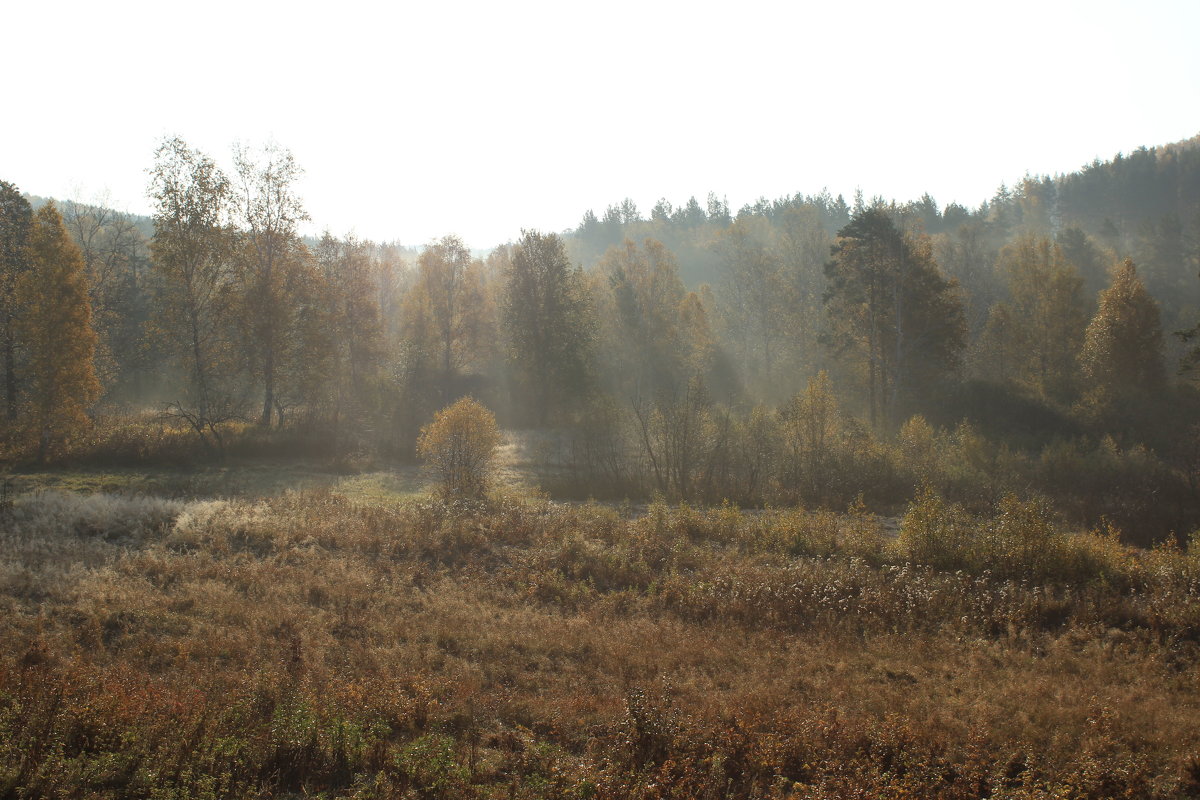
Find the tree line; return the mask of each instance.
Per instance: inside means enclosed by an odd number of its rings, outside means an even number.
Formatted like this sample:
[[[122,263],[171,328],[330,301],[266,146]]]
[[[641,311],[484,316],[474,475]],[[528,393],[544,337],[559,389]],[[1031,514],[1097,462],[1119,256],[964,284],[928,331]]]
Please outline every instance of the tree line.
[[[757,201],[734,214],[716,195],[676,207],[662,199],[645,218],[628,199],[563,234],[529,231],[481,259],[452,234],[415,250],[326,233],[315,240],[300,235],[308,217],[294,187],[301,169],[285,148],[237,149],[230,171],[177,137],[161,142],[150,171],[152,230],[101,206],[44,204],[36,212],[12,184],[0,184],[0,315],[4,352],[4,428],[10,454],[45,460],[70,451],[99,416],[154,408],[187,428],[203,450],[221,453],[232,430],[276,431],[332,451],[411,456],[422,425],[459,397],[473,395],[496,412],[503,425],[544,431],[543,455],[573,491],[631,496],[653,491],[682,499],[823,504],[906,497],[922,479],[985,495],[1002,485],[1056,491],[1047,465],[1070,451],[1120,472],[1136,461],[1163,494],[1197,492],[1195,392],[1176,370],[1188,366],[1200,291],[1200,205],[1196,148],[1149,151],[1057,179],[1029,179],[972,210],[923,198],[910,204],[816,195]],[[1146,200],[1144,219],[1113,200],[1087,201],[1081,180],[1104,196],[1136,183],[1146,198],[1173,186],[1170,203]]]

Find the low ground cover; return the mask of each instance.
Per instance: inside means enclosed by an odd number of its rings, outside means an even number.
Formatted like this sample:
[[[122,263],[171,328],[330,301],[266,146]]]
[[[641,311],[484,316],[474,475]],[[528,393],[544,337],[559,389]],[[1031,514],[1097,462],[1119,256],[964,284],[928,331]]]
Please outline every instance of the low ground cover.
[[[22,496],[5,512],[0,552],[0,797],[209,797],[310,795],[370,797],[1188,797],[1200,791],[1200,555],[1168,546],[1142,552],[1123,547],[1111,531],[1071,532],[1040,505],[1010,496],[981,518],[927,493],[914,502],[897,533],[866,512],[741,511],[655,504],[634,514],[598,505],[567,506],[529,497],[499,496],[477,503],[376,497],[321,488],[260,498],[174,499],[44,491]]]

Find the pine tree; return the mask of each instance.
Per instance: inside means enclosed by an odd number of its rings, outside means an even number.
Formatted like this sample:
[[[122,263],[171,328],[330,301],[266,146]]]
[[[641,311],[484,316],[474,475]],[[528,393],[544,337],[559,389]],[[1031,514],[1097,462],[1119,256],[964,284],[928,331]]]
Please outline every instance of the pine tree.
[[[18,323],[18,333],[28,353],[27,428],[39,436],[39,458],[44,459],[52,439],[67,437],[90,424],[86,412],[98,396],[100,388],[93,366],[97,337],[92,325],[92,316],[85,265],[81,252],[71,239],[53,202],[42,207],[34,216],[29,245],[30,269],[19,279],[16,295],[21,313]]]
[[[966,326],[963,305],[955,282],[943,277],[934,261],[928,238],[908,238],[899,231],[883,208],[873,207],[860,210],[846,227],[842,228],[832,249],[833,260],[826,265],[828,284],[826,303],[830,329],[825,339],[836,355],[857,363],[866,384],[871,424],[878,429],[891,429],[901,403],[957,371],[965,344]]]

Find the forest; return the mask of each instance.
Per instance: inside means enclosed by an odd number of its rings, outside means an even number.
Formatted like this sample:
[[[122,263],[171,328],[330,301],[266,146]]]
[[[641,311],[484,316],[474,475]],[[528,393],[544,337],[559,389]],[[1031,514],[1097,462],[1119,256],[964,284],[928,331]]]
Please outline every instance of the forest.
[[[0,799],[53,797],[658,798],[1188,798],[1200,791],[1200,137],[1005,185],[976,207],[816,193],[759,200],[735,211],[717,194],[642,209],[626,198],[558,233],[527,229],[489,250],[451,234],[417,247],[309,231],[296,158],[281,146],[236,147],[228,166],[174,137],[147,156],[152,217],[122,213],[103,203],[33,197],[0,180],[0,642]]]
[[[560,234],[527,230],[482,255],[451,234],[418,249],[325,234],[314,240],[298,233],[308,217],[294,187],[301,167],[280,147],[237,150],[230,172],[180,139],[169,139],[154,153],[148,190],[156,210],[151,220],[76,201],[56,205],[3,186],[3,447],[9,464],[143,463],[218,460],[231,452],[296,453],[354,463],[413,461],[417,434],[437,410],[469,394],[495,413],[502,428],[536,432],[541,488],[559,497],[846,508],[860,498],[870,508],[895,514],[924,485],[975,512],[991,508],[1008,492],[1045,496],[1073,523],[1092,526],[1106,520],[1139,545],[1185,535],[1200,524],[1200,408],[1193,379],[1200,308],[1200,140],[1140,150],[1054,178],[1026,178],[976,207],[810,195],[761,200],[732,213],[722,198],[657,203],[646,216],[628,199]]]

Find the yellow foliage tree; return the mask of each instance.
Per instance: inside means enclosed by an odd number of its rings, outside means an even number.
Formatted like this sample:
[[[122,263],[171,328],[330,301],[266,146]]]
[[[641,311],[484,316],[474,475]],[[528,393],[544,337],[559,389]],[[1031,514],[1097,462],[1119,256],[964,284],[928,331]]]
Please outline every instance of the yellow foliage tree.
[[[932,480],[937,468],[939,444],[937,433],[922,415],[913,415],[901,428],[898,438],[899,451],[904,464],[912,471],[917,479],[922,482]]]
[[[648,238],[641,247],[629,240],[608,250],[600,262],[597,273],[608,280],[601,293],[600,312],[605,343],[603,351],[612,361],[608,368],[623,376],[626,393],[639,392],[647,395],[670,394],[685,386],[692,373],[687,362],[691,343],[681,328],[680,314],[687,292],[678,274],[678,264],[673,254],[660,242]]]
[[[1087,329],[1080,359],[1085,375],[1094,386],[1111,390],[1152,390],[1162,387],[1165,382],[1163,363],[1163,344],[1159,308],[1138,277],[1135,265],[1129,258],[1116,270],[1109,288],[1100,293],[1097,311]]]
[[[100,387],[94,371],[93,361],[97,339],[93,326],[84,260],[79,249],[72,241],[54,204],[49,202],[34,215],[29,243],[30,269],[22,275],[17,287],[20,338],[28,355],[27,427],[39,437],[39,458],[44,458],[53,439],[67,437],[90,424],[85,411],[96,401]]]
[[[1005,318],[1006,326],[1002,331],[990,330],[989,334],[1000,333],[1009,340],[1000,346],[1002,352],[1018,354],[1017,374],[1023,382],[1044,396],[1061,399],[1070,395],[1073,389],[1078,354],[1082,345],[1087,319],[1082,289],[1083,282],[1076,268],[1067,261],[1060,247],[1044,237],[1025,236],[1001,250],[998,262],[1000,273],[1007,275],[1012,302]],[[993,325],[996,310],[988,325]]]
[[[404,314],[406,334],[436,365],[441,375],[441,393],[444,398],[452,396],[454,380],[463,372],[484,363],[496,341],[494,302],[487,289],[482,261],[472,259],[468,247],[457,236],[446,236],[426,247],[419,257],[415,284],[405,300]]]
[[[814,502],[822,499],[822,483],[830,478],[829,467],[840,425],[838,404],[827,373],[822,371],[809,379],[806,389],[792,398],[782,409],[784,454],[782,479],[790,494],[792,500]]]
[[[486,492],[492,476],[496,452],[501,440],[494,414],[471,397],[464,397],[452,405],[439,411],[432,422],[422,428],[417,444],[418,455],[424,460],[428,470],[437,477],[442,494],[449,498],[481,498]]]

